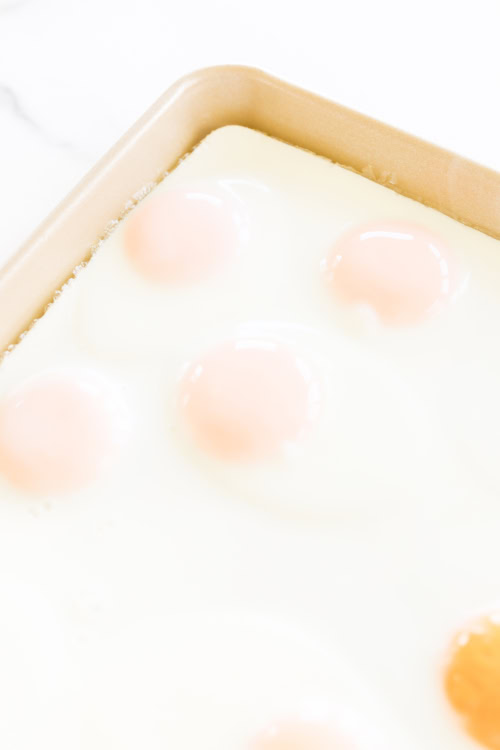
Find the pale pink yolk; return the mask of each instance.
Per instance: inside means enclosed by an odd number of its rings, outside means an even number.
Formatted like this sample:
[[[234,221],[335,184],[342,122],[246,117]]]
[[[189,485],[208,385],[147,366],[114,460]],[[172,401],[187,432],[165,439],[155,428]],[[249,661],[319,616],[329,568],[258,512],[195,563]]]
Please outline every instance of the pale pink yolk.
[[[138,272],[150,280],[170,283],[192,281],[208,275],[238,250],[243,219],[241,208],[236,198],[227,190],[220,186],[200,184],[191,186],[177,187],[148,199],[132,213],[127,223],[124,237],[126,254]]]
[[[456,290],[456,272],[452,252],[442,241],[424,228],[405,222],[377,222],[352,229],[339,238],[332,250],[326,266],[328,280],[337,298],[346,303],[367,305],[374,309],[384,323],[394,325],[415,323],[441,307]]]
[[[305,367],[289,349],[277,342],[243,339],[226,344],[208,354],[191,366],[182,382],[180,403],[188,426],[197,442],[207,451],[223,459],[242,460],[269,456],[276,453],[287,442],[295,441],[308,426],[313,416],[317,391]]]
[[[250,745],[250,750],[356,750],[356,746],[335,732],[328,726],[311,722],[295,720],[270,726]]]
[[[27,491],[39,493],[57,492],[81,487],[94,478],[115,449],[115,432],[106,391],[100,391],[98,383],[82,378],[74,380],[64,376],[47,374],[27,382],[3,401],[0,405],[0,470],[11,483]]]

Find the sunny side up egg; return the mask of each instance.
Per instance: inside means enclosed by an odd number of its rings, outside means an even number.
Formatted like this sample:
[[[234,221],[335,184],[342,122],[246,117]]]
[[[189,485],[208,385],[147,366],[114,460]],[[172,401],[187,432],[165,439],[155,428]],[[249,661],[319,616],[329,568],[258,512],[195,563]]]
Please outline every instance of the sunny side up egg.
[[[451,746],[468,750],[472,737],[491,750],[498,750],[497,625],[493,618],[458,637],[443,668],[443,640],[477,607],[479,560],[462,591],[455,580],[463,552],[437,550],[430,539],[424,556],[421,540],[471,513],[470,494],[491,528],[497,473],[494,444],[496,358],[491,358],[487,378],[470,378],[471,351],[488,359],[500,310],[491,271],[497,243],[323,160],[241,128],[225,128],[212,134],[115,228],[86,267],[4,363],[0,372],[0,479],[3,497],[14,502],[0,508],[6,535],[24,504],[43,519],[45,552],[36,568],[68,633],[77,632],[60,680],[71,683],[66,700],[74,734],[83,748],[164,747],[251,750],[363,750]],[[11,532],[3,554],[26,556],[26,543]],[[433,612],[421,594],[424,587],[447,592]],[[493,588],[482,581],[484,612],[494,599]],[[421,640],[409,641],[404,635],[420,628]],[[485,540],[484,559],[497,559]]]

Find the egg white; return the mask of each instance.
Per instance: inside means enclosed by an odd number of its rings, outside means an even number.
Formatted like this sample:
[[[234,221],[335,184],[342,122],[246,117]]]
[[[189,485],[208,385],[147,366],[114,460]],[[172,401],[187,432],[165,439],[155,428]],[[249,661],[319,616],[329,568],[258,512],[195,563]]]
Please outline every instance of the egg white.
[[[383,750],[382,731],[378,725],[379,705],[338,654],[334,654],[302,629],[270,616],[247,612],[222,611],[180,615],[164,618],[139,620],[134,626],[123,628],[93,653],[86,673],[88,692],[93,698],[87,731],[89,746],[101,748],[100,726],[105,727],[108,746],[134,750],[140,745],[155,750],[174,747],[178,750],[248,750],[252,741],[271,723],[292,717],[331,723],[333,730],[351,740],[359,750]]]

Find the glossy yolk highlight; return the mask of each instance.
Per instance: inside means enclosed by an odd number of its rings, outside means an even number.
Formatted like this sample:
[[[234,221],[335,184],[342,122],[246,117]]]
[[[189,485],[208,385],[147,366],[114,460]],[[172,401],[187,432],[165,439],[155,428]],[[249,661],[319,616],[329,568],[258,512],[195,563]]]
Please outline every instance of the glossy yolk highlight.
[[[467,730],[472,737],[491,750],[500,750],[500,619],[485,617],[469,629],[461,633],[455,640],[451,658],[445,674],[445,688],[450,703],[463,719]]]
[[[0,470],[11,483],[29,492],[44,493],[76,489],[86,484],[93,479],[114,448],[114,431],[104,393],[100,393],[95,384],[63,377],[46,375],[38,377],[22,386],[0,404]]]
[[[127,222],[124,238],[126,254],[137,271],[149,280],[170,283],[192,281],[208,275],[224,261],[237,251],[240,243],[240,232],[243,219],[240,206],[236,198],[227,190],[216,184],[207,186],[203,184],[175,188],[150,198],[134,210]]]
[[[326,263],[328,281],[336,297],[346,303],[370,306],[385,324],[393,325],[412,324],[421,320],[444,304],[456,290],[455,278],[456,274],[450,249],[439,239],[423,228],[404,222],[377,222],[352,229],[338,239]]]
[[[317,391],[305,367],[289,349],[279,343],[268,341],[238,340],[224,345],[208,354],[191,366],[182,382],[180,403],[184,417],[193,436],[202,448],[220,458],[231,460],[242,460],[265,457],[277,453],[284,444],[295,441],[308,426],[313,416]]]
[[[263,732],[250,746],[250,750],[355,750],[355,746],[338,735],[334,734],[329,727],[311,722],[299,721],[290,722],[273,725]]]

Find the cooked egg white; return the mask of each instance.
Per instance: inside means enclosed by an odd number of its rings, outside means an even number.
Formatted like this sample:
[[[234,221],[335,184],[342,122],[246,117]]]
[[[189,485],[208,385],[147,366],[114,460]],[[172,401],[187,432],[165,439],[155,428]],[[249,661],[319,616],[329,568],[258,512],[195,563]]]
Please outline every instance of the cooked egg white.
[[[313,718],[333,726],[359,750],[474,750],[442,689],[444,655],[453,635],[472,613],[491,610],[498,603],[500,462],[498,460],[497,328],[500,319],[500,252],[498,242],[325,160],[238,126],[216,130],[116,227],[89,262],[0,366],[0,401],[41,372],[92,372],[114,386],[127,413],[128,438],[100,476],[71,492],[36,495],[0,474],[0,567],[6,572],[0,696],[9,709],[0,721],[0,744],[10,750],[33,750],[35,731],[39,747],[248,750],[257,736],[275,723]],[[372,306],[337,297],[324,272],[338,239],[355,226],[405,221],[437,235],[457,268],[457,285],[436,312],[405,324],[391,325]],[[214,396],[199,428],[217,436],[222,446],[241,428],[243,446],[272,424],[272,440],[244,460],[214,455],[190,428],[181,405],[185,375],[228,342],[261,342],[296,361],[312,394],[311,418],[298,428],[279,405],[279,386],[261,369],[247,383],[275,383],[274,419],[245,408],[236,428],[226,392]],[[214,261],[204,256],[205,274],[163,263],[161,234],[149,236],[148,266],[126,247],[131,216],[171,190],[202,202],[207,236],[224,237],[229,246]],[[212,226],[208,206],[227,206],[226,235]],[[36,717],[32,728],[15,731],[22,714]],[[182,211],[170,219],[182,235]],[[161,268],[161,278],[151,278],[151,268]]]

